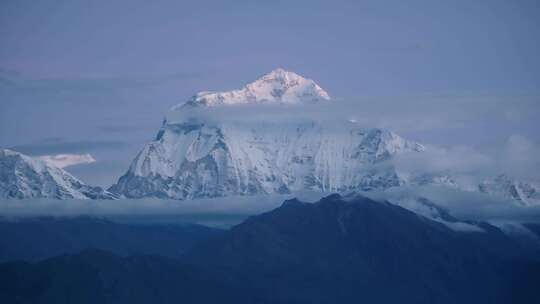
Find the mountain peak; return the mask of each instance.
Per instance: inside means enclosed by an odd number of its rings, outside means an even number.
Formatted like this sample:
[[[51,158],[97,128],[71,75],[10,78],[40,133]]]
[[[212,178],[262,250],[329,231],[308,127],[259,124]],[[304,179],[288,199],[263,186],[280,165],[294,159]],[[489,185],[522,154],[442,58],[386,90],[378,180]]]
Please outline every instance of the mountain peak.
[[[257,80],[269,79],[270,80],[282,80],[286,82],[290,82],[296,79],[305,79],[305,78],[291,71],[288,71],[282,68],[277,68],[266,74]]]
[[[277,103],[286,104],[313,103],[330,100],[329,94],[325,91],[311,79],[305,78],[293,72],[285,70],[281,68],[277,68],[259,78],[240,89],[222,92],[213,92],[207,91],[199,92],[184,104],[173,107],[173,110],[177,110],[187,106],[204,106],[227,105],[245,104],[254,103]]]
[[[2,169],[2,176],[0,176],[0,198],[8,199],[41,198],[70,199],[111,199],[116,197],[98,187],[93,187],[85,184],[67,172],[40,159],[28,156],[12,150],[6,149],[0,149],[0,166]]]
[[[282,68],[277,68],[265,75],[279,75],[292,74],[297,75],[296,73],[288,71]]]
[[[36,170],[41,170],[45,167],[45,163],[43,162],[38,159],[34,158],[13,150],[7,149],[3,148],[5,149],[0,149],[0,163],[5,161],[9,159],[11,162],[15,162],[19,161],[26,164]]]

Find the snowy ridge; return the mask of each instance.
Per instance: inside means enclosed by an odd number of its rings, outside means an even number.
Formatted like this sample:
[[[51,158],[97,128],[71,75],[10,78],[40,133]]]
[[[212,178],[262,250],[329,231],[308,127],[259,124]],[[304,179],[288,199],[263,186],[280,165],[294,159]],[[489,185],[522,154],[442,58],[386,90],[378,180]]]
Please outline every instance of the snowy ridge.
[[[3,148],[0,152],[0,197],[20,199],[27,198],[84,199],[114,199],[114,195],[98,187],[92,187],[85,184],[67,172],[44,161],[39,159],[30,157],[14,151]]]

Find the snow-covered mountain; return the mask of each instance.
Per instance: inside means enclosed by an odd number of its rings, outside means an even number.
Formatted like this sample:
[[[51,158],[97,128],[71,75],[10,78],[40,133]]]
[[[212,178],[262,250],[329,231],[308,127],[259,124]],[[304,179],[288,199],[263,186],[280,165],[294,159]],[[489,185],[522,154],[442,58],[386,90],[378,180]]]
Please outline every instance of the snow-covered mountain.
[[[540,204],[540,182],[533,180],[522,180],[513,178],[506,174],[501,174],[494,177],[487,177],[479,183],[468,181],[465,183],[458,182],[459,174],[447,171],[435,172],[415,174],[409,174],[406,172],[401,172],[398,174],[402,185],[423,186],[433,186],[444,187],[456,190],[468,192],[478,192],[495,197],[512,201],[525,206],[535,205]]]
[[[359,190],[382,190],[404,185],[448,187],[464,191],[477,191],[513,200],[526,205],[540,203],[540,186],[534,183],[512,180],[505,176],[489,179],[480,184],[463,184],[458,176],[449,171],[422,173],[412,173],[397,169],[391,160],[394,155],[407,152],[421,152],[426,149],[420,144],[406,140],[388,130],[360,127],[356,122],[331,120],[330,125],[304,113],[316,113],[320,115],[321,110],[309,108],[319,105],[332,107],[336,104],[325,91],[312,80],[281,69],[277,69],[240,89],[224,92],[200,92],[186,102],[173,107],[167,115],[155,140],[147,144],[135,158],[128,170],[109,191],[128,198],[153,197],[181,199],[238,195],[288,193],[300,190],[312,190],[328,192],[345,192]],[[287,112],[291,106],[304,115],[300,118],[289,114],[286,123],[279,120],[280,111]],[[253,111],[244,115],[255,115],[252,119],[235,119],[246,105]],[[269,105],[279,108],[278,114],[263,115]],[[210,115],[216,108],[218,115]]]
[[[210,92],[206,91],[197,93],[187,102],[174,107],[172,110],[177,110],[183,107],[190,106],[205,106],[228,105],[234,105],[252,103],[283,103],[287,104],[312,103],[331,100],[328,94],[312,80],[304,78],[295,73],[280,69],[276,69],[257,80],[247,85],[240,89],[226,92]]]
[[[31,198],[78,199],[112,199],[116,196],[98,187],[93,187],[85,184],[67,172],[42,160],[35,158],[7,149],[0,149],[0,198],[15,199]]]
[[[478,188],[480,192],[486,193],[492,195],[517,201],[524,205],[531,205],[540,204],[540,183],[517,180],[505,174],[502,174],[492,179],[486,180],[480,184]]]
[[[262,121],[249,125],[228,120],[220,121],[209,121],[199,118],[187,118],[179,120],[165,120],[156,140],[147,144],[132,163],[128,172],[109,190],[127,197],[162,197],[178,199],[271,193],[285,193],[306,189],[325,191],[336,191],[382,189],[400,185],[401,181],[394,169],[381,164],[397,153],[423,150],[423,145],[408,141],[389,131],[374,128],[366,129],[348,121],[340,122],[329,127],[320,122],[300,120],[296,123],[281,124],[270,121]],[[241,89],[228,92],[211,93],[207,92],[199,93],[183,104],[173,107],[171,111],[185,113],[193,110],[210,109],[215,106],[228,107],[249,104],[293,104],[307,107],[314,103],[329,102],[330,96],[314,82],[291,72],[277,69]]]

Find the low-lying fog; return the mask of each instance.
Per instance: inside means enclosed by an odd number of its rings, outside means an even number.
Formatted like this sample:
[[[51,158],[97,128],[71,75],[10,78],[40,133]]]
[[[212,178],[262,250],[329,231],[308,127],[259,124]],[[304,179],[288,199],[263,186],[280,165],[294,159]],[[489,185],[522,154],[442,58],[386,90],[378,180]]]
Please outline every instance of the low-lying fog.
[[[60,200],[44,199],[4,200],[0,202],[0,213],[2,218],[13,219],[41,216],[85,216],[102,217],[121,222],[162,224],[185,223],[197,223],[209,226],[226,228],[239,223],[248,217],[272,210],[280,206],[284,200],[296,197],[302,201],[309,202],[314,202],[330,193],[310,192],[306,191],[287,195],[238,196],[222,198],[187,200],[137,199],[105,200]],[[467,192],[433,186],[431,187],[401,187],[385,191],[373,191],[360,193],[376,200],[386,200],[398,204],[405,199],[413,197],[424,197],[450,212],[451,215],[463,220],[470,220],[496,222],[540,222],[540,206],[522,206],[514,201],[504,200],[481,193]]]

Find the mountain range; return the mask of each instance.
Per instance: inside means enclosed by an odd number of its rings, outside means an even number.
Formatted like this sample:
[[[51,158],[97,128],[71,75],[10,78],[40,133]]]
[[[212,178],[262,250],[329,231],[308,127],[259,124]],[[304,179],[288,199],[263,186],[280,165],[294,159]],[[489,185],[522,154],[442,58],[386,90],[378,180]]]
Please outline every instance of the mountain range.
[[[251,218],[225,232],[216,234],[193,246],[175,258],[142,254],[123,256],[97,248],[61,255],[36,262],[13,261],[0,264],[0,301],[7,303],[222,303],[474,303],[535,303],[540,300],[537,287],[540,276],[538,225],[534,226],[535,237],[525,241],[506,235],[497,228],[486,223],[469,223],[483,229],[475,231],[459,231],[384,201],[374,201],[358,195],[344,197],[334,194],[314,203],[305,203],[295,199],[286,201],[279,208]],[[99,230],[89,228],[88,233],[99,234]],[[25,227],[21,222],[12,232]],[[162,233],[169,234],[163,229],[155,232]]]
[[[398,154],[423,152],[427,149],[419,143],[407,140],[388,130],[362,127],[353,121],[335,121],[327,122],[308,117],[300,117],[291,121],[274,123],[271,118],[260,115],[270,105],[282,111],[291,111],[290,104],[307,113],[315,105],[332,105],[336,103],[327,92],[312,80],[282,69],[276,69],[240,89],[226,92],[200,92],[186,102],[173,107],[167,115],[154,141],[147,144],[134,159],[128,170],[109,191],[127,198],[151,197],[181,199],[238,195],[289,193],[301,190],[312,190],[326,192],[338,192],[380,190],[406,185],[432,185],[456,188],[466,191],[476,191],[512,200],[525,205],[540,204],[540,183],[517,180],[505,174],[488,179],[475,186],[461,186],[449,172],[438,172],[414,174],[397,170],[389,161]],[[262,120],[240,121],[210,115],[214,111],[229,110],[220,116],[242,110],[245,105],[255,107]]]
[[[406,153],[423,153],[427,148],[421,144],[405,139],[388,130],[361,126],[353,120],[327,121],[308,116],[319,106],[333,107],[337,102],[315,82],[290,71],[276,69],[239,89],[221,92],[199,92],[185,102],[170,108],[154,140],[145,145],[132,162],[125,174],[107,190],[87,185],[62,169],[55,166],[53,162],[30,157],[14,151],[4,150],[0,153],[0,198],[108,199],[152,197],[178,199],[211,198],[237,195],[288,194],[303,190],[346,193],[352,191],[384,190],[405,185],[440,186],[483,193],[512,201],[524,205],[540,204],[540,182],[520,180],[505,174],[487,178],[476,185],[461,185],[451,172],[411,173],[396,169],[392,162],[395,156]],[[266,111],[280,112],[309,113],[284,121],[274,121],[275,116],[264,116]],[[244,116],[255,116],[250,120],[227,117],[244,111],[246,107],[252,110]]]
[[[148,224],[120,223],[106,219],[83,216],[75,217],[44,217],[16,219],[0,218],[0,262],[19,260],[34,262],[61,255],[76,254],[87,249],[100,249],[120,256],[153,254],[173,258],[177,258],[196,244],[216,236],[225,231],[194,224]]]

